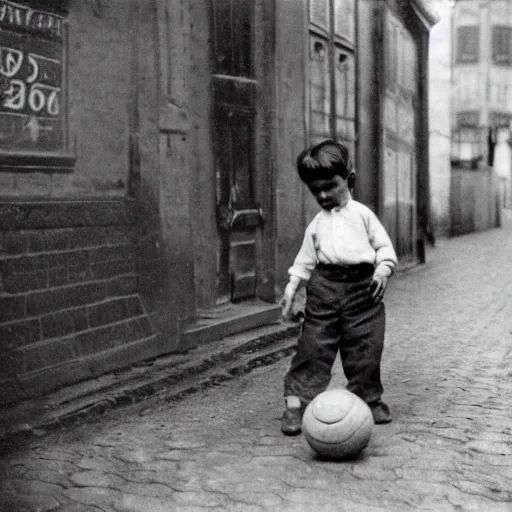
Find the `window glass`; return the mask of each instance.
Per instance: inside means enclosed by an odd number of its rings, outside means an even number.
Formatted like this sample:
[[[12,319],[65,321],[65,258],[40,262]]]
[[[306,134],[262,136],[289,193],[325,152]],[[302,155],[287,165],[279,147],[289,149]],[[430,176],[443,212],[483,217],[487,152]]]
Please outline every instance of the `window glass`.
[[[467,26],[465,27],[459,27],[457,31],[457,58],[459,62],[477,62],[479,58],[479,30],[477,26]]]
[[[325,30],[325,31],[329,31],[329,27],[330,23],[329,21],[330,15],[330,5],[329,0],[310,0],[309,8],[310,22],[311,23]]]
[[[508,65],[512,64],[512,27],[504,26],[494,26],[492,32],[492,37],[493,59],[494,63],[499,64],[504,64]]]
[[[336,36],[344,38],[351,43],[355,43],[355,0],[334,0],[334,31]]]
[[[311,142],[317,142],[327,138],[337,139],[348,144],[353,155],[355,146],[355,58],[351,42],[354,38],[355,4],[354,0],[310,0],[310,41],[309,64],[309,105]]]
[[[335,53],[336,89],[336,98],[337,96],[336,111],[338,116],[346,118],[355,118],[355,59],[353,53],[340,48],[336,48]]]
[[[311,132],[312,142],[316,142],[326,138],[330,137],[330,116],[331,104],[329,62],[328,40],[312,34],[310,37],[310,59],[309,79],[310,101],[310,112]]]
[[[65,80],[66,60],[65,33],[66,25],[63,17],[51,11],[35,11],[28,7],[4,1],[0,13],[0,149],[59,152],[66,150],[66,106],[64,102],[67,84]]]

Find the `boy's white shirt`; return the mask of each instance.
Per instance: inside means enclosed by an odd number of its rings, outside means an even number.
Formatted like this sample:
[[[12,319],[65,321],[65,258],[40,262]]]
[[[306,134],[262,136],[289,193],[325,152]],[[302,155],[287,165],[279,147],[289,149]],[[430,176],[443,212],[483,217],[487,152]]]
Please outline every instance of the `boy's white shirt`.
[[[374,275],[390,277],[398,263],[397,257],[391,241],[385,229],[377,217],[369,208],[355,200],[350,199],[345,206],[328,211],[324,210],[318,213],[306,229],[302,245],[289,272],[291,285],[296,288],[301,280],[308,281],[315,267],[318,262],[330,264],[351,265],[363,263],[369,263],[375,266]]]

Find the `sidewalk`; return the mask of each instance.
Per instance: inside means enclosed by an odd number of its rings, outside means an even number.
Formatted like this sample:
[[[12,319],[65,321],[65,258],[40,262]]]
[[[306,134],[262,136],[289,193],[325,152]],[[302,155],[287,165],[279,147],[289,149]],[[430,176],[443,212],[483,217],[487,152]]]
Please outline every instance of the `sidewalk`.
[[[151,397],[163,395],[168,399],[178,399],[196,391],[249,372],[256,367],[273,363],[292,354],[300,326],[290,322],[281,322],[203,345],[183,355],[172,354],[94,379],[63,388],[55,393],[0,409],[0,444],[10,444],[15,437],[26,438],[37,437],[49,432],[104,413],[108,410],[136,403]],[[422,272],[435,265],[448,265],[453,255],[453,248],[457,243],[457,238],[440,241],[436,248],[428,248],[427,263],[399,273],[393,280],[392,288],[398,288],[406,283],[414,287],[414,272]],[[512,224],[512,212],[507,210],[503,215],[504,229],[469,235],[469,237],[483,237],[493,240],[505,234]],[[399,299],[390,291],[386,301],[389,307],[393,306],[390,301]]]
[[[48,432],[103,413],[111,409],[136,403],[163,394],[167,398],[179,399],[198,390],[251,371],[255,367],[272,363],[291,354],[299,331],[299,325],[291,322],[280,322],[205,344],[194,349],[185,354],[173,354],[135,365],[129,368],[63,388],[56,392],[11,406],[0,409],[0,445],[10,444],[17,437],[27,438],[41,436]]]

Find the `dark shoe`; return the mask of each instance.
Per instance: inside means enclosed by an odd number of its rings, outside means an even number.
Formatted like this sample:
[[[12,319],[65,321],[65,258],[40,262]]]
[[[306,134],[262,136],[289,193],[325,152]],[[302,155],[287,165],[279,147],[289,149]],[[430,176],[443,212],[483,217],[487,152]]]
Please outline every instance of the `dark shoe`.
[[[384,402],[380,401],[378,402],[371,403],[367,405],[369,405],[374,419],[374,424],[382,424],[389,423],[393,420],[388,406]]]
[[[301,430],[302,415],[303,409],[301,408],[286,408],[283,414],[281,421],[281,431],[286,435],[296,435],[300,434]]]

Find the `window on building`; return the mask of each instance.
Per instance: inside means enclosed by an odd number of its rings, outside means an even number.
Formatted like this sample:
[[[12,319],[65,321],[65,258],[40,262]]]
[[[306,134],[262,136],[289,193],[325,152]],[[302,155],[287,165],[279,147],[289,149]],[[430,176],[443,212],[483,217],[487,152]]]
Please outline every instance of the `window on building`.
[[[461,111],[456,113],[457,126],[461,128],[474,128],[479,126],[480,118],[480,111]]]
[[[466,26],[464,27],[459,27],[457,31],[457,58],[458,62],[478,62],[479,58],[479,30],[477,26]]]
[[[309,6],[310,36],[309,71],[309,109],[311,142],[315,143],[326,138],[332,138],[345,142],[354,155],[355,147],[355,58],[354,54],[355,34],[355,0],[310,0]]]
[[[486,150],[487,142],[487,131],[478,127],[468,127],[455,128],[452,132],[452,150],[451,160],[453,165],[460,166],[467,168],[477,169],[480,161],[482,161],[487,152]]]
[[[512,27],[504,26],[494,26],[492,30],[492,47],[493,61],[495,64],[508,65],[512,65]]]

